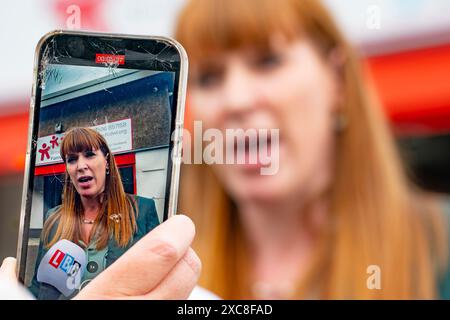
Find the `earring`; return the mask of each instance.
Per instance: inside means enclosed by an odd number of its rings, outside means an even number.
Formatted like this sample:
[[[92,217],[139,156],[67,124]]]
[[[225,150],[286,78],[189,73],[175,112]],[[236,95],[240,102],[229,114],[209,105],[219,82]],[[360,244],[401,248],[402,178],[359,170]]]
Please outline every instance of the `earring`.
[[[335,130],[338,134],[339,133],[343,132],[348,126],[348,120],[346,116],[342,113],[338,113],[335,117],[335,122],[334,124]]]
[[[109,175],[110,171],[109,170],[109,166],[107,166],[106,169],[106,175]]]
[[[118,214],[116,213],[114,214],[112,214],[109,218],[115,222],[117,224],[119,223],[121,218],[121,214],[119,212]]]

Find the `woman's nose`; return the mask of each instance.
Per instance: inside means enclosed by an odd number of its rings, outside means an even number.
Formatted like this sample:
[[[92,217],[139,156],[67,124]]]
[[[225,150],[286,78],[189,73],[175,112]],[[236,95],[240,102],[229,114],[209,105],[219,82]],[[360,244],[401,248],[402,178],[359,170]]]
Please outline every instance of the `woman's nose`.
[[[87,163],[83,157],[79,157],[79,158],[77,162],[77,170],[83,170],[87,169]]]
[[[255,78],[251,74],[249,70],[246,70],[245,66],[239,65],[233,65],[227,70],[223,87],[223,91],[222,102],[225,110],[230,113],[237,114],[245,113],[253,110],[256,106],[256,99],[254,89]]]

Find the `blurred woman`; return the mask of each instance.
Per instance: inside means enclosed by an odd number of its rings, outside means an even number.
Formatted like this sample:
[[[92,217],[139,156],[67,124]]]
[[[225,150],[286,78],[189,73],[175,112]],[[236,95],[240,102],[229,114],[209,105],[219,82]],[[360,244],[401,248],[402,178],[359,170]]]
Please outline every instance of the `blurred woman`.
[[[261,165],[213,165],[185,166],[182,170],[181,211],[191,214],[197,227],[196,250],[202,260],[203,268],[200,284],[224,298],[282,298],[371,299],[450,298],[450,277],[447,271],[447,221],[444,203],[414,189],[407,181],[391,134],[379,107],[365,84],[357,57],[324,7],[316,0],[190,0],[180,15],[175,35],[186,49],[190,58],[189,101],[192,119],[202,121],[203,129],[216,128],[224,132],[228,128],[279,129],[279,171],[273,175],[260,175]],[[255,150],[246,149],[246,159]]]
[[[114,158],[104,137],[94,129],[81,127],[75,127],[68,131],[64,136],[60,149],[60,154],[66,167],[62,204],[49,210],[46,215],[34,275],[30,289],[38,299],[58,299],[63,297],[56,289],[47,284],[38,282],[36,275],[38,266],[48,249],[61,239],[66,239],[86,249],[88,264],[84,273],[82,281],[82,287],[116,260],[129,248],[152,229],[160,223],[153,200],[125,193],[119,171]]]

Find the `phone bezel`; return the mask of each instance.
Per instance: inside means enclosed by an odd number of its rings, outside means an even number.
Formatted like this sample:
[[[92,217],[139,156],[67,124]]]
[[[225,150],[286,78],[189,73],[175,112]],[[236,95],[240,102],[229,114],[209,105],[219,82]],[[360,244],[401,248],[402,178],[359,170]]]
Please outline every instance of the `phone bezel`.
[[[171,132],[170,151],[167,168],[171,178],[166,180],[166,195],[164,220],[176,214],[178,197],[183,132],[188,66],[188,58],[185,50],[178,42],[171,38],[159,36],[131,35],[112,33],[105,33],[82,31],[54,30],[44,35],[39,41],[35,49],[32,90],[30,103],[27,148],[25,161],[24,178],[22,194],[17,252],[17,274],[19,281],[23,283],[26,269],[26,260],[28,244],[23,242],[28,240],[28,235],[31,211],[32,195],[31,179],[34,175],[30,170],[32,166],[31,162],[32,142],[35,129],[36,101],[36,96],[39,79],[40,58],[44,44],[53,37],[60,35],[86,36],[116,39],[123,39],[164,42],[176,49],[178,53],[180,62],[178,74],[175,78],[177,90],[175,113],[172,117],[171,122]]]

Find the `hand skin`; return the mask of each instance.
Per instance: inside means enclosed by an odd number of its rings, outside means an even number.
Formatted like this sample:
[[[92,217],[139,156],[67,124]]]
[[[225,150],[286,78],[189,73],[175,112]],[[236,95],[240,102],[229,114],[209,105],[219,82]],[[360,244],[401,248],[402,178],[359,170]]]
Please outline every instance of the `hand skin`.
[[[197,283],[201,269],[201,262],[190,246],[195,234],[195,228],[193,222],[187,217],[183,215],[176,215],[157,227],[139,241],[114,263],[83,288],[73,300],[104,299],[186,299]],[[18,283],[16,279],[14,258],[6,258],[0,270],[0,282],[11,284]]]
[[[3,284],[4,281],[16,281],[17,279],[15,268],[16,268],[16,259],[12,257],[8,257],[3,260],[1,267],[0,265],[0,280]]]
[[[33,295],[21,285],[17,279],[16,272],[16,258],[8,257],[4,259],[2,264],[0,268],[0,300],[30,300],[35,299]]]

